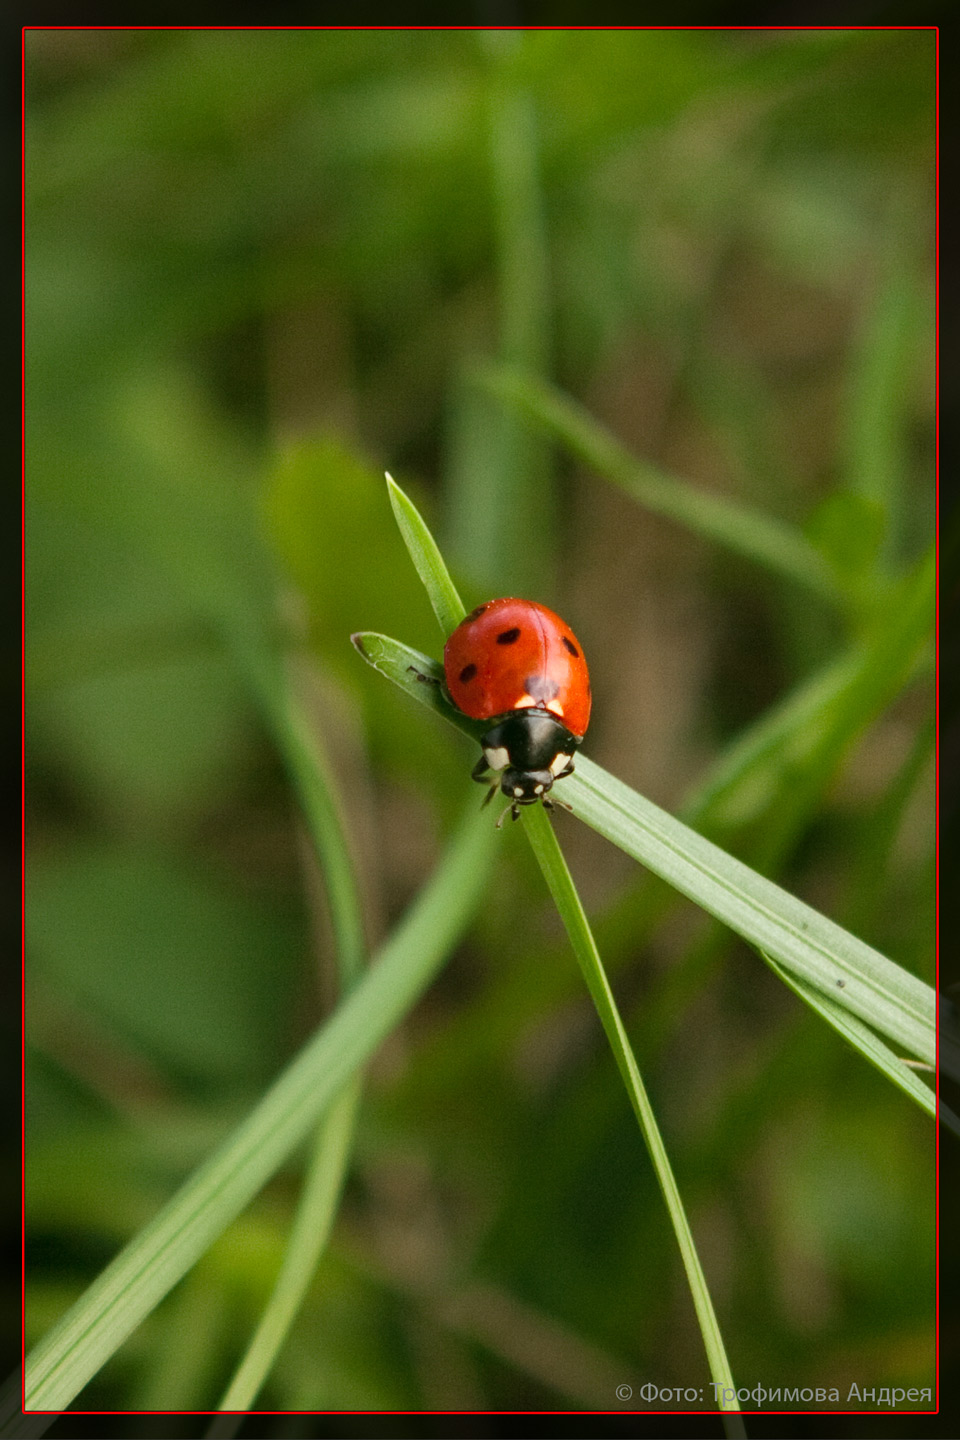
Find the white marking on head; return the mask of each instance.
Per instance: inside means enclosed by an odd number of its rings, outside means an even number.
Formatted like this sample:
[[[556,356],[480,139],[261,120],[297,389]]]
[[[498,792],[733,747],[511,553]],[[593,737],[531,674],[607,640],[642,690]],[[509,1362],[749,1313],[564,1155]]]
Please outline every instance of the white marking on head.
[[[534,786],[534,794],[541,794],[544,789],[544,785],[541,783],[539,783]]]
[[[554,777],[558,776],[562,770],[566,768],[572,757],[568,754],[558,753],[551,762],[549,768]]]
[[[516,704],[515,708],[519,708],[536,707],[538,702],[531,695],[524,695]]]
[[[556,714],[562,718],[563,716],[563,707],[559,701],[555,700],[547,701],[546,709]]]
[[[513,788],[513,794],[518,797],[522,796],[524,792],[522,787],[518,786]]]
[[[504,769],[509,763],[509,754],[506,747],[501,746],[499,747],[490,747],[484,749],[484,756],[488,765],[491,770],[498,771]]]

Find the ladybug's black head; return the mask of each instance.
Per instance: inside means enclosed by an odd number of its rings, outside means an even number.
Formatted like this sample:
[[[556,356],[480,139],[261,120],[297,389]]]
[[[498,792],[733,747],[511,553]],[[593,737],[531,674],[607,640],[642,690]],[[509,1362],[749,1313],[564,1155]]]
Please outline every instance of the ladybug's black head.
[[[500,784],[503,794],[520,805],[534,804],[539,800],[551,789],[555,777],[549,769],[526,770],[510,766],[503,773]]]

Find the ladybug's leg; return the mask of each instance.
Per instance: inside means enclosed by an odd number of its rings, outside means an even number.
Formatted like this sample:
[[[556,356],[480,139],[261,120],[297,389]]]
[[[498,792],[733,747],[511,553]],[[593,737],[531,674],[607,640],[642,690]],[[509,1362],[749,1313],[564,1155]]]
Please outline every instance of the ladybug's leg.
[[[499,789],[499,781],[492,771],[483,753],[480,757],[471,771],[471,778],[479,783],[483,783],[489,786],[488,792],[481,805],[481,809],[489,804]]]
[[[490,775],[492,772],[484,754],[482,752],[480,757],[471,771],[471,778],[480,783],[487,783]]]

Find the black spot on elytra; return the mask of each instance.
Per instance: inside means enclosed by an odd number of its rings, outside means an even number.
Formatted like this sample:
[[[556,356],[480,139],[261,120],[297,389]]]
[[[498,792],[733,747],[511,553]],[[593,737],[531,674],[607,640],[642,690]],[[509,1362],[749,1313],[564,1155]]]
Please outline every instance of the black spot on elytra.
[[[476,665],[471,663],[464,667],[460,673],[459,678],[460,682],[465,684],[474,679],[477,673],[477,669]]]
[[[559,687],[557,683],[548,677],[539,675],[532,675],[525,678],[524,685],[526,692],[535,700],[544,704],[555,697],[559,692]]]
[[[515,643],[518,639],[521,632],[519,627],[514,627],[498,634],[496,638],[496,643],[500,645],[509,645]]]
[[[488,607],[488,604],[484,603],[484,604],[479,605],[466,616],[464,623],[473,621],[483,614]]]
[[[579,658],[579,651],[569,638],[563,635],[562,639],[562,643],[569,653],[575,658]]]

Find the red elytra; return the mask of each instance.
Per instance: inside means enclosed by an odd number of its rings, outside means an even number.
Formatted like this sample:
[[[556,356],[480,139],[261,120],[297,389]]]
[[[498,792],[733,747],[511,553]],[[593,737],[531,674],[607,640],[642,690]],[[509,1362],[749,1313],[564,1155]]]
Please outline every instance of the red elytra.
[[[473,719],[492,719],[522,709],[540,709],[552,714],[579,740],[588,728],[591,708],[591,693],[588,669],[580,645],[569,626],[555,612],[535,602],[509,597],[490,601],[471,612],[448,639],[444,649],[445,678],[449,694],[459,709]]]

